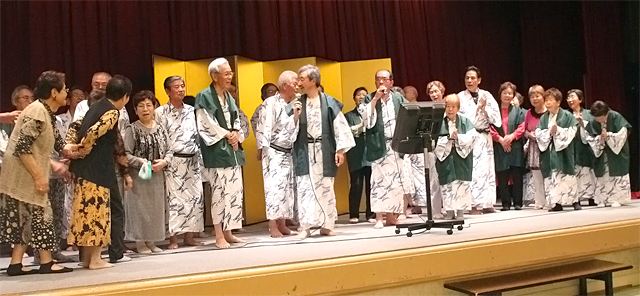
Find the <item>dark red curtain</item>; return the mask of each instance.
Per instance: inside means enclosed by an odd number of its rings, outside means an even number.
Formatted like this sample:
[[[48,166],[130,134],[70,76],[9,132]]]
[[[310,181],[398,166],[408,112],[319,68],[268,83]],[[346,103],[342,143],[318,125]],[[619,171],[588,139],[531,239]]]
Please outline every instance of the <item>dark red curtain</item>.
[[[476,64],[482,71],[482,87],[496,94],[500,82],[512,81],[526,97],[528,87],[533,84],[559,88],[563,93],[572,88],[585,89],[589,103],[599,99],[607,101],[614,108],[631,117],[630,99],[625,97],[623,78],[623,49],[621,2],[521,1],[393,1],[74,1],[0,1],[0,111],[11,111],[10,95],[13,88],[21,83],[33,86],[41,71],[52,69],[67,73],[67,84],[89,88],[91,76],[96,70],[129,76],[136,90],[153,88],[152,53],[185,60],[232,55],[236,54],[259,60],[272,60],[311,56],[343,61],[391,57],[396,84],[417,86],[422,99],[426,98],[425,87],[428,82],[435,79],[443,81],[449,94],[463,89],[463,68]]]

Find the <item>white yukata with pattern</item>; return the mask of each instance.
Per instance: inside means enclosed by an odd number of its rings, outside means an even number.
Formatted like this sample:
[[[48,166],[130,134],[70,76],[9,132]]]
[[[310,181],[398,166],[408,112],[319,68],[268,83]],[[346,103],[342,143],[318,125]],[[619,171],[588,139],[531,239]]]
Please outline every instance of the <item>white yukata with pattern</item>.
[[[577,194],[577,181],[576,176],[563,173],[561,170],[553,168],[551,174],[551,176],[544,178],[544,183],[546,199],[548,205],[553,206],[557,203],[559,204],[570,205],[579,200]],[[552,140],[555,151],[561,151],[566,149],[576,135],[577,130],[577,126],[573,126],[568,128],[557,127],[556,133],[552,136],[549,129],[556,121],[558,114],[554,115],[550,114],[548,127],[545,129],[536,128],[536,139],[541,152],[545,151],[549,148]]]
[[[204,206],[202,192],[202,180],[200,166],[200,151],[197,144],[198,136],[194,107],[184,104],[179,110],[169,102],[155,110],[155,121],[167,131],[169,148],[173,153],[170,164],[165,171],[165,184],[168,203],[168,234],[172,236],[188,232],[199,232],[204,230]],[[179,157],[174,154],[195,155],[191,157]]]
[[[338,216],[337,214],[335,193],[334,188],[334,177],[326,177],[323,175],[322,146],[321,141],[314,143],[308,143],[308,157],[309,175],[296,176],[299,218],[301,226],[305,229],[317,226],[327,229],[333,229]],[[356,145],[347,121],[342,113],[339,111],[332,123],[336,146],[336,151],[346,152]],[[318,98],[312,99],[307,98],[306,104],[307,124],[307,135],[315,139],[321,137],[322,133],[322,129],[320,101]]]
[[[366,104],[362,104],[358,107],[358,111],[361,115],[367,129],[372,129],[375,125],[377,120],[377,116],[382,116],[382,120],[384,131],[386,150],[385,155],[371,163],[371,210],[375,213],[403,213],[403,197],[410,184],[409,177],[405,175],[406,170],[403,170],[404,164],[404,159],[396,152],[392,150],[391,143],[396,124],[396,112],[394,104],[390,96],[386,103],[383,99],[380,99],[382,114],[377,114],[376,109],[371,107],[371,103]]]
[[[601,141],[601,135],[593,136],[589,135],[584,129],[581,129],[581,136],[589,145],[597,158],[604,157],[604,175],[601,177],[597,177],[595,193],[595,199],[596,203],[610,205],[614,203],[624,204],[630,202],[631,196],[630,181],[629,174],[621,176],[609,176],[609,165],[606,154],[604,153],[605,145],[609,147],[617,156],[624,146],[627,140],[628,132],[627,128],[623,127],[617,132],[608,132],[608,137],[606,141]]]
[[[294,123],[293,116],[288,116],[285,109],[287,102],[278,94],[266,99],[263,103],[264,108],[260,114],[265,119],[261,119],[258,131],[256,133],[256,137],[260,147],[262,147],[262,167],[264,183],[266,211],[267,220],[286,219],[290,219],[294,218],[295,195],[294,190],[295,174],[293,168],[293,157],[291,152],[287,153],[277,149],[292,149],[294,143],[297,137],[299,127],[297,123]]]
[[[440,184],[442,197],[442,207],[447,211],[463,210],[471,206],[472,200],[471,181],[455,180],[446,184]],[[470,157],[474,157],[469,155],[475,147],[474,143],[477,139],[477,133],[473,128],[465,134],[458,134],[458,139],[450,142],[448,136],[439,136],[434,151],[435,156],[441,161],[444,161],[451,153],[454,146],[458,155],[463,158]],[[455,127],[455,121],[448,121],[448,130],[451,132]]]
[[[502,120],[500,110],[498,105],[492,94],[482,89],[478,89],[478,102],[482,99],[486,99],[486,103],[484,111],[477,111],[477,103],[474,99],[469,91],[465,90],[457,94],[460,100],[460,107],[459,114],[471,120],[477,131],[487,131],[477,133],[477,138],[474,142],[473,153],[473,166],[471,186],[472,196],[471,206],[475,206],[477,209],[488,208],[492,208],[497,199],[496,188],[496,181],[493,144],[489,129],[491,124],[497,127],[502,127]]]

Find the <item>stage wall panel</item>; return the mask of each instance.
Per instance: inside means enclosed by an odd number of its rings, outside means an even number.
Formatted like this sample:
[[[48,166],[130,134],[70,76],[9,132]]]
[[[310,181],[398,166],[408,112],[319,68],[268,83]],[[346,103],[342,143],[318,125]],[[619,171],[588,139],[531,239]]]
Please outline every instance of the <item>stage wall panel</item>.
[[[186,75],[185,79],[186,89],[186,95],[195,96],[202,90],[208,87],[211,83],[211,78],[208,73],[208,66],[213,59],[202,59],[200,60],[186,61],[185,63]]]
[[[266,209],[265,204],[261,162],[256,159],[257,150],[255,134],[253,132],[243,143],[243,147],[245,152],[246,164],[243,168],[244,198],[244,207],[245,223],[256,223],[266,220]],[[260,89],[263,84],[263,63],[261,62],[238,56],[235,56],[235,66],[240,107],[250,120],[254,110],[262,103],[260,96]]]

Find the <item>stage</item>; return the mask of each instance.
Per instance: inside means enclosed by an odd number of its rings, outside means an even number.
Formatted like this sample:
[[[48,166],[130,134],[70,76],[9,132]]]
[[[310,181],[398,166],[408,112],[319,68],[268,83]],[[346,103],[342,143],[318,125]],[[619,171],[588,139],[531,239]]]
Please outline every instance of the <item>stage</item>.
[[[371,291],[438,282],[425,292],[424,287],[417,294],[440,295],[459,295],[455,292],[435,289],[448,279],[501,270],[549,263],[555,260],[568,260],[610,255],[634,265],[634,269],[617,275],[615,285],[626,283],[637,285],[640,244],[640,201],[635,200],[620,208],[585,207],[581,212],[565,206],[565,211],[552,213],[527,207],[521,211],[512,211],[476,216],[466,216],[465,229],[448,236],[444,229],[433,229],[428,232],[416,231],[411,239],[405,236],[406,230],[396,235],[392,226],[376,231],[371,223],[348,224],[348,216],[341,216],[335,229],[336,237],[320,237],[316,231],[311,238],[299,242],[293,236],[280,239],[269,238],[265,223],[249,226],[237,236],[248,242],[225,250],[215,249],[213,237],[200,240],[207,244],[201,247],[184,247],[154,255],[128,254],[134,259],[108,269],[93,271],[80,268],[76,262],[63,265],[77,269],[71,273],[56,275],[37,275],[8,277],[3,271],[0,276],[0,290],[2,294],[15,293],[72,295],[83,294],[147,294],[151,295],[166,294],[284,295],[375,293]],[[5,270],[10,258],[0,258],[0,266]],[[404,222],[419,222],[420,218],[414,217]],[[25,265],[31,264],[32,257],[23,261]],[[388,294],[404,293],[396,291]]]

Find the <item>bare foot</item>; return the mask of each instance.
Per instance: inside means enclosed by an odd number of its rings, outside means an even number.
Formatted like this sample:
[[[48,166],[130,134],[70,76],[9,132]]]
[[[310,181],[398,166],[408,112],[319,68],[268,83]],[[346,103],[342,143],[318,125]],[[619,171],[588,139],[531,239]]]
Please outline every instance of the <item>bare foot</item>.
[[[389,226],[396,225],[398,222],[398,218],[395,217],[395,214],[391,213],[387,213],[386,215],[387,217],[386,221],[386,225]]]
[[[284,235],[291,235],[291,230],[287,227],[284,225],[279,225],[278,228],[279,232]]]
[[[167,248],[168,249],[176,249],[178,248],[178,244],[176,243],[170,243]]]
[[[337,234],[330,229],[322,228],[321,227],[320,233],[321,235],[328,236],[334,236]]]
[[[224,239],[229,243],[244,243],[245,241],[235,236],[229,232],[224,234]]]
[[[397,219],[398,220],[405,220],[407,219],[407,215],[404,214],[400,214]]]
[[[270,236],[273,238],[282,238],[283,236],[283,235],[279,230],[277,227],[275,228],[269,228]]]
[[[204,243],[196,241],[195,239],[185,239],[184,242],[185,245],[192,246],[203,246],[204,244]]]
[[[309,237],[310,233],[310,231],[308,230],[299,230],[301,231],[297,234],[297,238],[301,240],[305,239],[305,238]]]
[[[382,220],[377,220],[375,226],[374,224],[374,229],[382,229],[384,226],[384,224]]]
[[[221,239],[216,238],[216,241],[215,246],[222,249],[225,249],[230,247],[230,244],[223,238],[219,238]]]
[[[481,215],[484,213],[480,210],[478,210],[474,208],[472,208],[469,212],[470,215]]]
[[[98,260],[90,263],[88,268],[92,270],[98,269],[109,268],[114,266],[114,264],[112,264],[103,260]]]

